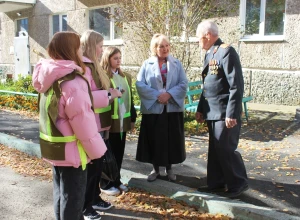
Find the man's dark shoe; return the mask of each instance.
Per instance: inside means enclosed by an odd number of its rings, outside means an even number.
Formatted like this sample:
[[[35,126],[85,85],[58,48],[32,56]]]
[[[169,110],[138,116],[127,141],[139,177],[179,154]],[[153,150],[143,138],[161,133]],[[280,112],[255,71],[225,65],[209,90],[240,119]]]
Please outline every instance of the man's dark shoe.
[[[248,184],[245,184],[245,185],[239,188],[229,189],[226,193],[225,191],[224,196],[225,196],[229,198],[233,198],[237,197],[247,190],[249,189],[249,188]]]
[[[224,192],[226,191],[226,187],[224,186],[214,187],[204,186],[200,186],[197,190],[201,192],[215,193],[220,192]]]

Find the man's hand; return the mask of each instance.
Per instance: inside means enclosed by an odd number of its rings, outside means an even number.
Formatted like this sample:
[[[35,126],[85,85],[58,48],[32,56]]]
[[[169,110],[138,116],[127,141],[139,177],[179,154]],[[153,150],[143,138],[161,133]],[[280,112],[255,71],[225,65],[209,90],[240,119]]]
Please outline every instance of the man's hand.
[[[164,105],[168,104],[168,100],[172,97],[171,96],[168,92],[165,92],[159,95],[157,100],[160,104],[164,104]]]
[[[226,118],[225,119],[225,123],[227,128],[231,128],[235,126],[236,124],[237,126],[237,120],[236,119]]]
[[[198,123],[204,123],[203,114],[199,112],[196,112],[195,114],[195,118]]]

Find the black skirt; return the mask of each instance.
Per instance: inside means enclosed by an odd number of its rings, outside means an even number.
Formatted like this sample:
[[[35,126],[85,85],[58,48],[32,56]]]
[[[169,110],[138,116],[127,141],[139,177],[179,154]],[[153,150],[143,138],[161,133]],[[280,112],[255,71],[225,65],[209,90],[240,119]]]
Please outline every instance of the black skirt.
[[[184,127],[183,116],[183,112],[176,112],[168,113],[165,111],[161,114],[143,114],[142,117],[140,132],[138,141],[136,159],[137,161],[149,163],[153,164],[157,166],[165,166],[173,164],[177,164],[183,162],[186,158],[185,144]]]

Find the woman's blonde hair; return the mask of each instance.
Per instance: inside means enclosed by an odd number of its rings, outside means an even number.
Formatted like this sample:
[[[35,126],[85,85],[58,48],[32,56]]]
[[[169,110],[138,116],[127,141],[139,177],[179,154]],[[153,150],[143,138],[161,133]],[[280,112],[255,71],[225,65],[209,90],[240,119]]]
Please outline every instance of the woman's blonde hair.
[[[103,36],[99,33],[95,31],[91,30],[86,30],[82,35],[80,40],[81,42],[83,53],[84,56],[90,59],[93,63],[99,76],[101,85],[102,85],[102,89],[108,90],[110,86],[110,81],[108,77],[102,67],[101,67],[99,58],[97,57],[96,50],[96,45],[104,40]]]
[[[102,67],[107,73],[109,78],[112,78],[113,76],[113,75],[110,62],[110,58],[114,55],[118,53],[122,54],[121,53],[120,49],[119,49],[116,47],[110,46],[106,48],[103,54],[100,64]],[[117,68],[118,74],[122,76],[123,77],[125,77],[124,73],[122,72],[120,68]]]
[[[152,56],[157,56],[157,54],[156,50],[158,46],[161,42],[165,40],[166,41],[170,44],[170,42],[167,36],[162,34],[161,34],[157,33],[159,34],[154,34],[151,40],[150,47],[150,51]]]

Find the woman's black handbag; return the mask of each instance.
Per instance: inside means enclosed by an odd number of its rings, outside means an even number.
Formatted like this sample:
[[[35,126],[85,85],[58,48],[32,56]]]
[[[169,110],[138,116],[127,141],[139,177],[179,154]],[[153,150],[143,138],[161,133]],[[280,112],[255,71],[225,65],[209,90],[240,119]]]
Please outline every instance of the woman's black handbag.
[[[114,155],[111,149],[111,147],[108,140],[106,141],[105,141],[107,148],[107,150],[104,155],[103,166],[101,177],[102,178],[109,181],[115,181],[118,176],[119,173],[117,163]]]

